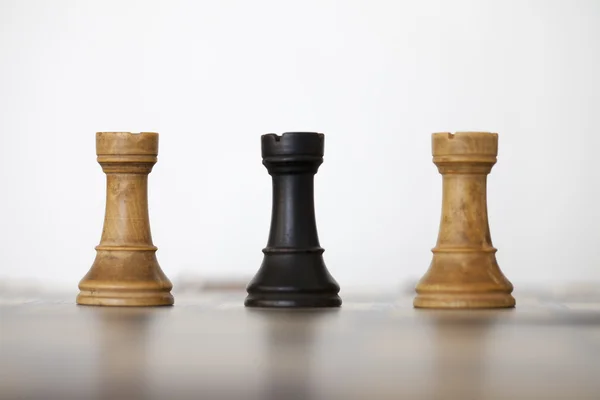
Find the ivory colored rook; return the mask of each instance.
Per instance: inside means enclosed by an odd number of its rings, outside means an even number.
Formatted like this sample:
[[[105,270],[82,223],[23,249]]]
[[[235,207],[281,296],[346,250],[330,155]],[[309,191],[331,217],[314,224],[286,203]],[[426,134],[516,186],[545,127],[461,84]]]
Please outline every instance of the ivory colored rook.
[[[104,225],[100,244],[96,248],[97,254],[92,267],[79,284],[80,293],[77,297],[77,304],[104,306],[151,306],[172,305],[174,300],[171,294],[172,285],[159,266],[155,253],[157,249],[152,241],[149,219],[148,202],[148,176],[157,160],[159,135],[154,133],[100,132],[96,134],[97,159],[107,177],[106,202]]]
[[[495,256],[496,250],[492,244],[488,220],[486,191],[487,177],[497,159],[498,135],[494,133],[478,132],[460,132],[455,134],[445,133],[432,134],[433,161],[443,177],[443,189],[442,212],[437,244],[433,251],[433,258],[429,268],[416,287],[417,296],[414,300],[414,306],[421,308],[507,308],[516,306],[512,295],[513,287],[500,270]]]

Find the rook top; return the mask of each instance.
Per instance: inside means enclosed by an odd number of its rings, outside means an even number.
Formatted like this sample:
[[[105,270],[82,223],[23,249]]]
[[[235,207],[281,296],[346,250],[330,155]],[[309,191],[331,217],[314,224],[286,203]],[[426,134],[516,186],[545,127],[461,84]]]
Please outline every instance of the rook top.
[[[323,157],[324,151],[324,134],[311,132],[288,132],[281,135],[271,134],[262,135],[261,139],[262,147],[262,154],[263,158],[270,157],[297,155]]]
[[[123,132],[98,132],[96,135],[96,152],[98,156],[107,155],[146,155],[157,156],[158,152],[158,133],[148,132],[135,133]]]
[[[464,156],[473,158],[469,161],[495,162],[498,150],[498,134],[486,132],[458,132],[454,134],[450,133],[436,133],[432,134],[432,152],[434,157],[434,161],[468,161],[463,160]]]

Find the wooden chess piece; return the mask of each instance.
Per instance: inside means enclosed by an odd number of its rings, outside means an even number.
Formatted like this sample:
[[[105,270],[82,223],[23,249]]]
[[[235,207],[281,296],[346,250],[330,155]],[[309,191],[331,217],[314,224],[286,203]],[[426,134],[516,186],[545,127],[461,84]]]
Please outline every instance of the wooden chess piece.
[[[414,300],[414,306],[421,308],[509,308],[515,306],[515,300],[512,295],[513,287],[500,270],[495,257],[496,250],[492,244],[488,222],[486,193],[487,177],[497,160],[498,135],[494,133],[478,132],[460,132],[455,134],[445,133],[437,133],[432,135],[433,160],[443,177],[443,189],[442,212],[437,244],[433,250],[433,258],[429,268],[416,287],[417,296]]]
[[[107,192],[104,225],[100,244],[96,248],[97,254],[92,267],[79,284],[80,293],[77,297],[77,303],[84,305],[113,306],[151,306],[172,305],[174,300],[171,294],[172,285],[159,266],[155,253],[158,249],[153,245],[150,228],[148,205],[148,176],[157,160],[159,135],[155,133],[99,132],[96,136],[97,159],[107,177]]]
[[[328,271],[323,259],[324,250],[320,245],[317,232],[314,203],[314,177],[323,161],[324,147],[324,134],[301,132],[291,132],[281,135],[269,134],[261,136],[263,164],[272,177],[273,195],[271,225],[267,247],[263,249],[264,257],[261,267],[247,287],[248,294],[244,305],[251,307],[337,307],[341,305],[341,300],[338,294],[340,287]]]

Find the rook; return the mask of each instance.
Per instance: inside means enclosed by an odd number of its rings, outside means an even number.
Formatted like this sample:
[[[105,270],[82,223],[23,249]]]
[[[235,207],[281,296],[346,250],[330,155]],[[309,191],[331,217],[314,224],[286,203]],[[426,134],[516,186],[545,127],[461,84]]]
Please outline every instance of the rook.
[[[92,267],[79,284],[80,293],[77,297],[77,303],[84,305],[113,306],[149,306],[172,305],[174,301],[171,293],[172,285],[159,266],[155,253],[157,249],[152,242],[149,220],[147,189],[148,176],[157,160],[158,148],[158,133],[151,133],[101,132],[96,134],[97,160],[107,176],[107,185],[105,217],[101,241],[96,248],[97,254]]]
[[[495,257],[496,250],[492,244],[488,221],[486,191],[487,177],[496,161],[498,141],[498,135],[494,133],[476,132],[461,132],[456,134],[438,133],[432,135],[433,160],[443,177],[442,213],[437,244],[433,251],[433,258],[429,269],[417,285],[414,306],[422,308],[506,308],[515,306],[515,300],[511,294],[513,287],[500,270]]]
[[[316,133],[292,132],[281,135],[269,134],[261,136],[263,163],[272,177],[273,192],[271,225],[267,247],[263,249],[264,257],[262,265],[247,288],[248,294],[244,305],[252,307],[336,307],[341,305],[341,300],[338,294],[340,288],[326,268],[322,255],[324,251],[319,242],[315,217],[314,200],[314,176],[323,161],[324,143],[324,135]]]

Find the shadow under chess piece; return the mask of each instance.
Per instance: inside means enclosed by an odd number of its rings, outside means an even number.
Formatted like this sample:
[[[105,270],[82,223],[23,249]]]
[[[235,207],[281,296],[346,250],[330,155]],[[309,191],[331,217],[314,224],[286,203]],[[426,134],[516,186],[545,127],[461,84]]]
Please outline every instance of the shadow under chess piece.
[[[100,314],[95,314],[99,319],[98,335],[99,339],[98,379],[97,400],[120,399],[132,400],[149,398],[152,380],[148,373],[149,356],[151,349],[148,342],[154,315],[150,310],[138,308],[104,308]]]
[[[263,163],[272,177],[273,192],[271,225],[267,247],[263,249],[264,257],[262,265],[247,288],[248,295],[244,305],[251,307],[335,307],[340,306],[342,301],[338,295],[340,287],[328,271],[323,259],[324,249],[320,247],[317,230],[314,203],[314,177],[323,161],[324,147],[324,134],[301,132],[292,132],[281,135],[269,134],[261,136]]]
[[[265,359],[260,364],[264,369],[265,377],[260,399],[265,400],[278,400],[282,399],[291,400],[309,400],[315,398],[313,376],[313,358],[316,347],[319,324],[326,319],[322,311],[296,314],[298,313],[282,315],[258,315],[263,318],[267,331],[265,335]]]
[[[498,142],[498,135],[494,133],[478,132],[460,132],[455,134],[445,133],[432,134],[433,161],[443,176],[443,189],[442,214],[436,248],[432,250],[433,258],[429,269],[416,286],[417,295],[413,306],[421,308],[506,308],[515,306],[515,300],[512,295],[513,287],[500,270],[495,257],[496,250],[492,244],[488,222],[486,193],[487,177],[496,161]]]
[[[492,334],[495,326],[499,321],[499,314],[478,314],[489,312],[481,309],[475,315],[448,315],[445,311],[443,315],[427,315],[423,316],[432,330],[432,338],[427,338],[433,345],[432,369],[428,378],[428,389],[432,391],[429,398],[454,400],[475,399],[481,399],[486,398],[486,381],[491,373],[489,365],[489,348],[494,348],[494,339]]]
[[[101,242],[96,248],[97,254],[92,267],[79,284],[80,293],[77,297],[77,304],[104,306],[153,306],[172,305],[174,300],[171,294],[172,285],[159,266],[155,253],[158,248],[153,245],[150,228],[148,206],[148,176],[157,160],[159,135],[155,133],[100,132],[96,134],[97,159],[107,176],[106,210]]]

